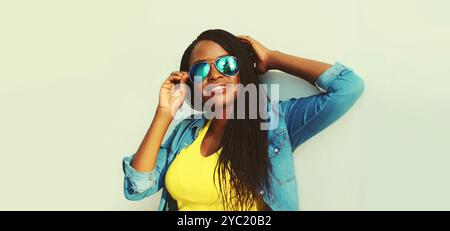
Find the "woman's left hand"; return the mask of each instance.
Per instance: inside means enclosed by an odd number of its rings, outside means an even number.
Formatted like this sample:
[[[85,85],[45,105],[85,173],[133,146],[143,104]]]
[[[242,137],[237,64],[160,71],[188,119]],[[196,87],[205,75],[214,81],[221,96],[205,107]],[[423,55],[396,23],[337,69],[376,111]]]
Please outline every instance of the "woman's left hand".
[[[270,56],[273,51],[274,50],[270,50],[262,45],[262,44],[249,36],[245,35],[238,35],[235,37],[237,37],[242,41],[250,45],[253,49],[256,56],[256,67],[257,71],[259,74],[263,74],[269,70],[271,69],[270,62]]]

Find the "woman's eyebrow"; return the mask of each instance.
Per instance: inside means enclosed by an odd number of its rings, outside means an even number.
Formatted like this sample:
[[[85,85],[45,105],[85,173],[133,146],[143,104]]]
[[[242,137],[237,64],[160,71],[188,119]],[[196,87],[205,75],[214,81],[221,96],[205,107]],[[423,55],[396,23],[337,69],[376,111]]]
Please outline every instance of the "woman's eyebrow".
[[[215,60],[213,59],[198,59],[200,60],[195,60],[193,63],[201,62],[209,60]]]
[[[203,62],[204,61],[215,60],[221,57],[226,56],[229,54],[225,54],[223,55],[217,56],[216,58],[210,59],[201,59],[193,61],[192,63]]]

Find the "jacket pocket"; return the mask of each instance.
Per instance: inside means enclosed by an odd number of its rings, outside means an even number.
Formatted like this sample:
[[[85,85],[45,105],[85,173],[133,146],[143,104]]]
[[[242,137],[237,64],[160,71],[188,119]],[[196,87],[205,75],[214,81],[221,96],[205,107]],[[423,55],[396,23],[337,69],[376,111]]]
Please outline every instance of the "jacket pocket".
[[[277,185],[282,185],[295,180],[295,172],[293,164],[292,152],[291,151],[288,144],[289,138],[286,128],[281,128],[276,130],[270,138],[269,136],[269,157],[272,167],[272,178]]]
[[[271,159],[280,155],[280,153],[285,152],[287,151],[285,150],[284,150],[286,143],[288,140],[288,136],[286,128],[281,128],[277,130],[275,130],[273,135],[269,138],[269,151],[268,149],[269,154],[269,158]]]

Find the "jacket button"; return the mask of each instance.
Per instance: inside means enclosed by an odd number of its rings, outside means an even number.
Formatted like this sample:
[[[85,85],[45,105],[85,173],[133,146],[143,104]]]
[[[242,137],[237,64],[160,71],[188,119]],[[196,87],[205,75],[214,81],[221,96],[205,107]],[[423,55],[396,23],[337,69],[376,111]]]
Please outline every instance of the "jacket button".
[[[277,148],[275,148],[274,151],[276,153],[278,153],[279,149]]]
[[[261,189],[260,194],[263,195],[264,193],[263,189],[262,191]]]

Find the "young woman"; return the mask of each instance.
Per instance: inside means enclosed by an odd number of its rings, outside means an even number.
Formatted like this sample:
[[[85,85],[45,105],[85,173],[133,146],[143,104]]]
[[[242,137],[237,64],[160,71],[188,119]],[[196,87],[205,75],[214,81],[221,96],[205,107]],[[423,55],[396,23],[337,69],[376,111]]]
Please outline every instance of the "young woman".
[[[268,49],[250,36],[235,36],[227,31],[217,29],[204,31],[196,38],[184,52],[179,71],[173,71],[160,88],[159,104],[152,122],[137,152],[123,158],[124,182],[124,194],[128,200],[141,200],[163,189],[159,210],[299,210],[297,184],[292,154],[297,147],[341,117],[358,99],[364,90],[364,81],[349,68],[338,62],[333,65],[308,59],[285,54],[279,51]],[[258,105],[258,109],[268,109],[268,118],[259,115],[255,118],[250,118],[249,113],[251,104],[250,97],[243,93],[238,86],[260,85],[258,76],[269,70],[279,70],[301,78],[316,86],[322,93],[307,97],[293,98],[282,101],[269,101],[269,107]],[[163,139],[175,113],[186,99],[192,107],[204,112],[200,118],[186,118],[177,124],[164,143]],[[243,119],[237,116],[237,99],[244,97],[245,110]],[[211,114],[212,110],[204,108],[209,99],[213,101],[213,109],[226,116],[205,116]],[[276,125],[270,129],[260,129],[266,120]],[[186,84],[188,88],[181,87],[174,91],[178,83]],[[190,94],[186,94],[187,90],[201,94]],[[256,87],[257,95],[262,92]],[[222,96],[217,99],[211,99],[216,96]],[[195,104],[200,99],[201,104]]]

